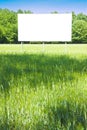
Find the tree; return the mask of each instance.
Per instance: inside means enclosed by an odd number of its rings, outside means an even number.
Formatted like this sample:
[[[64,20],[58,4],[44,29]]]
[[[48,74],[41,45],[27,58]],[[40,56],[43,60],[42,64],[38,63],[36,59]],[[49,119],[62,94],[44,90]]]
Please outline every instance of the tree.
[[[76,19],[77,17],[75,13],[73,11],[72,13],[72,24]]]
[[[87,40],[87,22],[83,20],[75,20],[72,27],[72,42],[76,42],[75,43],[77,42],[80,43],[85,42],[86,44]]]
[[[24,13],[27,14],[31,14],[34,13],[29,10],[24,10]]]
[[[20,9],[16,12],[12,11],[8,9],[1,9],[0,7],[0,43],[17,43],[18,41],[18,37],[17,39],[18,35],[17,18],[17,14],[20,13],[30,14],[33,13],[29,10],[22,10]],[[77,16],[73,11],[72,13],[72,42],[76,42],[74,43],[78,42],[82,43],[83,42],[87,42],[87,16],[85,14],[81,13],[80,12]],[[56,14],[59,12],[56,11],[54,11],[50,13]]]
[[[87,16],[84,14],[83,13],[79,13],[77,16],[77,20],[83,20],[87,22]]]
[[[54,11],[50,13],[54,14],[58,14],[58,12],[56,11]]]
[[[0,23],[1,29],[0,29],[3,35],[3,37],[2,39],[0,35],[0,42],[3,43],[1,42],[6,43],[12,43],[16,41],[17,43],[17,13],[13,11],[11,11],[7,9],[1,9],[0,12]]]
[[[20,14],[24,14],[22,13],[26,14],[29,14],[34,13],[29,10],[23,10],[19,9],[17,12],[17,15],[19,13]]]
[[[4,35],[4,33],[2,27],[0,25],[0,41],[1,43]]]
[[[22,14],[23,12],[23,10],[19,9],[17,12],[17,13]]]

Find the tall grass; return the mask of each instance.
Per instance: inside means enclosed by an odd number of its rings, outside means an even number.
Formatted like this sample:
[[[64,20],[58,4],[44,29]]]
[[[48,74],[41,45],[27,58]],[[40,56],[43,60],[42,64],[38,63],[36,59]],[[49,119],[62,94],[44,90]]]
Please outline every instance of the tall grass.
[[[10,45],[11,52],[7,45],[4,49],[1,45],[0,64],[0,130],[62,130],[87,130],[87,57],[87,53],[85,50],[87,47],[86,45],[81,46],[79,45],[67,45],[66,49],[64,45],[46,45],[45,48],[44,55],[40,45],[30,45],[30,49],[28,46],[24,45],[22,52],[17,50],[17,45]]]

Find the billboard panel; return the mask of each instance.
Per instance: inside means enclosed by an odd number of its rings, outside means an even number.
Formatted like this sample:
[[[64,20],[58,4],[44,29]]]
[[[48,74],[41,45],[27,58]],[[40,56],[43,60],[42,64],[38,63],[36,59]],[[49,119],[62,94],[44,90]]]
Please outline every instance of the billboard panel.
[[[47,42],[52,41],[71,41],[72,33],[72,14],[70,13],[68,14],[18,14],[18,41],[49,41]]]

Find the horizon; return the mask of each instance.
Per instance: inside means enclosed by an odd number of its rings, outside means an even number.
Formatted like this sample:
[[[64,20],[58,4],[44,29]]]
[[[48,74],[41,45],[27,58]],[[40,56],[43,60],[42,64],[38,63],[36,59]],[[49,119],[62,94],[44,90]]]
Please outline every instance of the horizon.
[[[18,11],[19,9],[24,10],[29,10],[34,13],[49,13],[57,11],[59,13],[69,13],[74,12],[76,14],[82,13],[87,15],[87,1],[85,0],[81,0],[77,1],[73,0],[74,1],[66,0],[42,0],[43,1],[38,0],[34,0],[30,1],[26,0],[17,0],[19,1],[15,0],[11,1],[12,0],[1,0],[0,3],[0,8],[4,9],[6,8],[13,11]]]

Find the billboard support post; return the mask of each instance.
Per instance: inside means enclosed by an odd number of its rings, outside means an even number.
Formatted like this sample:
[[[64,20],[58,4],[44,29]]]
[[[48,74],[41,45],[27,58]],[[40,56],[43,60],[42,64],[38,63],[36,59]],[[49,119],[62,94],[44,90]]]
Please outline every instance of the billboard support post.
[[[65,42],[65,53],[67,53],[67,42]]]
[[[42,52],[44,55],[45,49],[45,43],[43,41],[42,46]]]
[[[23,42],[21,40],[21,52],[23,52]]]

